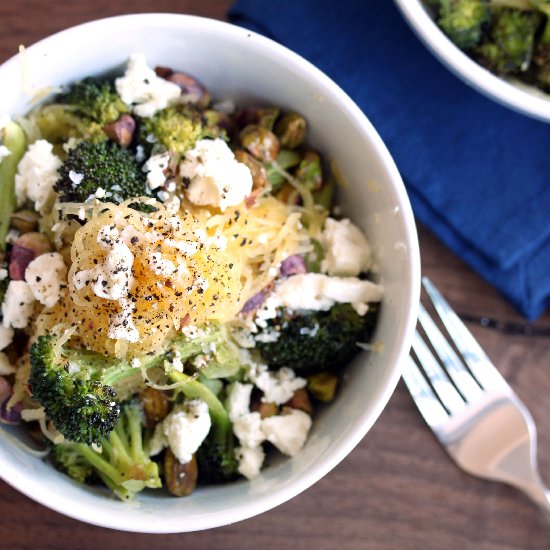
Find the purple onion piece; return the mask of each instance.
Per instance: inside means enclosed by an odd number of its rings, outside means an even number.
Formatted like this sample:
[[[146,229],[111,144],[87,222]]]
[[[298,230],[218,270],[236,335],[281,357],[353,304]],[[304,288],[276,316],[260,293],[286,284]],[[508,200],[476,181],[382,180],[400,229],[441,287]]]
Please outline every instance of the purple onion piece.
[[[281,262],[280,269],[280,276],[286,277],[291,275],[302,274],[307,272],[305,260],[300,254],[295,254],[288,257]]]
[[[21,411],[23,407],[21,403],[17,403],[9,409],[7,408],[7,404],[9,400],[9,397],[3,401],[0,407],[0,423],[15,425],[21,423]]]
[[[28,265],[36,256],[36,252],[30,249],[14,244],[10,254],[9,275],[10,279],[15,280],[24,280],[25,272]]]
[[[270,285],[259,292],[250,298],[243,306],[240,313],[251,313],[257,310],[262,305],[272,289],[272,285]]]

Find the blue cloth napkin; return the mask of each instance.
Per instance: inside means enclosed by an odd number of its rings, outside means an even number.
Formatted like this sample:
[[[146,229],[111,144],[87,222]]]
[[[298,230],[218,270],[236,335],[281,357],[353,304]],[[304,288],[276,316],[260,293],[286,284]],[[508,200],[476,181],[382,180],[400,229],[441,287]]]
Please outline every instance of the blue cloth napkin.
[[[230,21],[269,36],[305,57],[335,80],[358,104],[377,129],[393,156],[406,184],[416,217],[492,284],[530,320],[540,316],[550,304],[550,126],[516,113],[493,102],[467,86],[438,62],[412,32],[391,0],[282,0],[276,1],[238,0],[229,12]]]

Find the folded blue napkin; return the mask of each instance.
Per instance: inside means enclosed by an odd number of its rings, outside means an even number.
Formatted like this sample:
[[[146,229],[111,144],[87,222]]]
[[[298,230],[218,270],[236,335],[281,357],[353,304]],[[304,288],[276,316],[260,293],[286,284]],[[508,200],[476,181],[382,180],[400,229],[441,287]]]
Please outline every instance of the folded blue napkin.
[[[391,0],[280,0],[276,2],[238,0],[229,12],[230,21],[269,36],[305,57],[335,80],[358,104],[377,129],[393,156],[406,184],[416,217],[492,284],[530,320],[540,316],[550,304],[550,126],[516,113],[493,102],[467,86],[438,62],[412,32]]]

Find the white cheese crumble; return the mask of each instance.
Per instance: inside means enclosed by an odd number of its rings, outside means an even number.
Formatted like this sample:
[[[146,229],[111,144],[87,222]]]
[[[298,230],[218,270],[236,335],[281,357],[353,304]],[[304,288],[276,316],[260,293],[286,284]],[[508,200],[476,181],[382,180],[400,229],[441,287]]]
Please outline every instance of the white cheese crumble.
[[[279,451],[291,457],[296,455],[302,448],[306,441],[312,422],[310,416],[301,410],[295,409],[291,409],[285,414],[273,416],[264,419],[262,423],[262,429],[267,440],[273,444]]]
[[[359,228],[348,219],[338,220],[329,217],[325,222],[324,228],[319,240],[324,250],[324,257],[321,263],[321,270],[331,275],[346,277],[353,277],[365,272],[371,267],[373,258],[371,249],[366,238]]]
[[[53,146],[45,140],[41,139],[30,145],[18,165],[18,169],[15,179],[15,189],[18,206],[22,206],[27,199],[34,202],[35,211],[45,214],[56,196],[53,187],[59,176],[58,169],[63,162],[53,153]]]
[[[56,252],[41,254],[30,262],[25,271],[25,279],[31,289],[36,300],[47,307],[52,307],[60,300],[62,289],[66,286],[67,278],[67,270],[62,255]]]
[[[123,339],[133,343],[139,340],[139,332],[133,323],[132,314],[135,307],[133,303],[127,299],[129,293],[135,282],[132,271],[134,260],[134,256],[128,245],[124,241],[132,238],[133,233],[125,228],[121,235],[116,227],[105,225],[98,231],[97,242],[108,251],[103,264],[87,270],[77,272],[73,277],[73,283],[76,289],[79,290],[90,284],[93,292],[99,297],[111,300],[118,300],[121,310],[113,318],[110,325],[108,334],[111,339]]]
[[[143,171],[147,173],[147,177],[146,184],[148,189],[152,191],[164,185],[166,181],[166,176],[164,172],[168,167],[170,162],[171,157],[169,152],[155,155],[149,158],[143,167]]]
[[[263,422],[259,412],[249,412],[237,418],[233,422],[233,431],[243,447],[254,448],[260,445],[266,438],[266,437],[262,429]]]
[[[291,368],[283,367],[276,371],[270,371],[266,365],[256,364],[250,368],[247,376],[264,394],[262,401],[266,403],[274,403],[278,405],[284,404],[290,400],[297,389],[304,388],[307,384],[307,380],[296,376],[294,371]]]
[[[9,284],[2,305],[3,323],[3,327],[26,328],[33,313],[35,300],[33,292],[27,282],[11,280]]]
[[[8,270],[4,268],[0,268],[0,282],[8,277]]]
[[[123,102],[131,107],[136,115],[147,118],[153,116],[156,112],[165,108],[182,94],[179,86],[156,75],[155,71],[149,67],[144,54],[134,54],[130,56],[124,76],[115,79],[115,87]]]
[[[131,343],[135,343],[139,341],[139,332],[133,322],[132,314],[135,307],[133,303],[127,299],[121,298],[119,302],[121,309],[113,318],[110,324],[108,333],[109,339],[126,340]]]
[[[14,373],[15,372],[15,368],[14,367],[11,363],[8,357],[4,352],[0,352],[0,376],[6,376]]]
[[[265,458],[265,454],[262,447],[259,446],[254,448],[238,447],[235,450],[235,455],[239,463],[238,466],[238,472],[249,480],[255,479],[259,475]]]
[[[226,400],[225,407],[228,412],[230,420],[233,422],[239,417],[248,413],[250,404],[251,394],[253,388],[253,384],[245,384],[238,382],[229,384],[226,390]]]
[[[0,324],[0,350],[3,350],[10,345],[13,340],[14,332],[11,327],[5,327]]]
[[[208,406],[205,402],[199,399],[187,400],[182,403],[175,406],[162,423],[164,434],[171,450],[179,461],[183,464],[190,462],[194,454],[207,436],[211,427],[211,421]]]
[[[213,140],[209,139],[198,140],[193,149],[186,152],[184,158],[179,167],[181,177],[189,179],[190,183],[187,189],[187,198],[196,205],[219,207],[223,211],[227,208],[242,203],[252,190],[252,176],[248,167],[236,160],[234,154],[223,139],[218,138]]]
[[[368,310],[368,302],[378,302],[382,299],[383,293],[382,287],[370,281],[351,277],[333,277],[316,273],[296,274],[284,280],[267,299],[263,309],[271,311],[276,307],[285,307],[290,309],[321,310],[328,310],[336,303],[350,303],[359,315],[364,315]]]

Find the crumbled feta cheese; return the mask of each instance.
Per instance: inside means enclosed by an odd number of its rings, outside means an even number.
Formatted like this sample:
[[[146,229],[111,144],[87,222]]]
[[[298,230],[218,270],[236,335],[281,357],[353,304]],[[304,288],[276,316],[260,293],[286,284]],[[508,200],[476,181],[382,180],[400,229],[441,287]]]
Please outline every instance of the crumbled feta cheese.
[[[239,417],[233,421],[233,432],[239,440],[242,447],[254,448],[260,445],[266,438],[265,434],[262,430],[262,420],[259,412],[250,412]]]
[[[159,454],[162,450],[168,446],[168,441],[164,432],[164,427],[162,422],[158,422],[156,426],[152,436],[149,442],[149,456],[155,456]]]
[[[267,299],[271,307],[282,306],[292,309],[321,310],[328,310],[336,303],[350,303],[360,315],[364,315],[368,309],[368,302],[379,302],[383,295],[382,287],[370,281],[351,277],[333,277],[316,273],[296,274],[284,280]]]
[[[181,88],[175,84],[157,76],[154,70],[149,67],[144,54],[133,54],[129,59],[124,76],[115,79],[115,87],[123,102],[132,107],[133,112],[140,117],[152,117],[156,112],[165,108],[181,95]]]
[[[15,372],[15,368],[14,367],[10,362],[9,358],[8,357],[4,352],[0,352],[0,375],[2,376],[6,376],[14,373]]]
[[[0,281],[5,280],[8,276],[8,270],[4,268],[0,268]]]
[[[248,479],[251,480],[255,478],[260,474],[261,468],[265,459],[265,454],[262,447],[259,446],[254,448],[241,447],[235,448],[235,455],[239,463],[238,468],[239,473]]]
[[[156,275],[160,275],[166,277],[173,275],[177,270],[176,265],[172,261],[164,259],[161,252],[155,252],[149,254],[149,267]]]
[[[27,282],[11,280],[9,284],[2,305],[3,323],[3,327],[26,328],[33,313],[35,300],[33,292]]]
[[[266,418],[262,421],[262,430],[267,440],[283,453],[289,456],[295,456],[302,448],[306,441],[312,422],[310,416],[301,410],[295,409],[291,409],[287,414],[277,415]]]
[[[199,140],[193,149],[186,152],[184,158],[179,167],[181,177],[191,180],[187,190],[187,197],[193,204],[215,206],[224,211],[227,207],[239,205],[250,193],[252,189],[252,176],[248,167],[236,160],[234,154],[223,139],[218,138],[213,140],[209,139]]]
[[[18,169],[15,179],[15,189],[18,205],[22,206],[27,199],[34,202],[35,209],[42,214],[46,213],[54,199],[55,195],[53,187],[59,176],[58,169],[63,162],[53,153],[53,145],[42,139],[30,145],[18,165]]]
[[[120,312],[115,315],[111,321],[108,333],[109,339],[126,340],[131,343],[135,343],[139,341],[140,334],[133,321],[132,314],[135,307],[131,301],[121,298],[119,302],[121,308]]]
[[[366,238],[359,228],[348,219],[338,220],[329,217],[325,223],[324,228],[319,240],[324,250],[324,257],[321,263],[321,270],[331,275],[353,277],[367,271],[372,264],[372,252]]]
[[[155,155],[149,158],[143,167],[143,171],[148,173],[146,183],[149,190],[154,190],[164,185],[166,181],[166,176],[164,172],[169,165],[171,157],[169,152]]]
[[[209,329],[202,328],[196,325],[186,325],[181,328],[181,331],[186,338],[191,339],[203,338],[208,335]]]
[[[120,239],[118,230],[108,226],[104,226],[99,230],[97,240],[104,248],[109,249],[104,264],[88,270],[77,272],[73,278],[73,283],[78,290],[93,282],[92,288],[94,293],[99,297],[116,300],[126,297],[134,282],[132,271],[134,255],[127,245]]]
[[[67,270],[62,255],[56,252],[41,254],[30,262],[25,272],[25,279],[32,291],[35,299],[47,307],[52,307],[60,300],[62,289],[66,286],[67,278]]]
[[[278,405],[284,404],[291,399],[297,389],[303,388],[307,385],[307,381],[301,377],[297,377],[291,368],[283,367],[276,371],[270,371],[266,365],[256,364],[249,369],[248,377],[264,394],[262,401],[266,403],[274,403]]]
[[[211,426],[211,421],[208,406],[205,402],[199,399],[185,400],[184,403],[176,405],[166,418],[162,422],[164,432],[170,448],[178,460],[183,464],[190,462],[194,453],[195,453],[209,433]]]
[[[105,198],[107,194],[107,193],[103,188],[99,187],[98,187],[95,193],[95,198],[100,199]]]
[[[226,392],[227,396],[225,405],[229,415],[230,420],[233,422],[238,418],[250,412],[249,410],[251,394],[253,388],[253,384],[245,384],[237,382],[228,385]]]
[[[0,350],[3,350],[10,345],[13,339],[14,332],[11,327],[5,327],[0,324]]]
[[[72,184],[71,184],[73,188],[76,188],[82,181],[84,177],[84,175],[80,173],[78,173],[70,169],[69,174],[69,179],[71,180]]]

